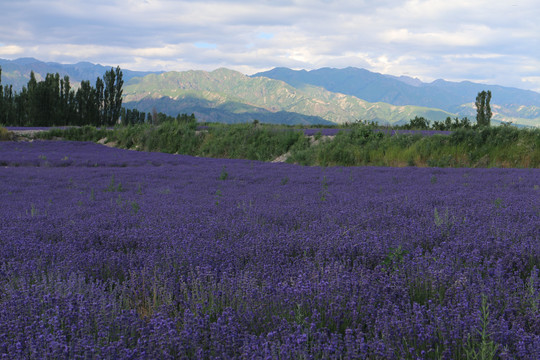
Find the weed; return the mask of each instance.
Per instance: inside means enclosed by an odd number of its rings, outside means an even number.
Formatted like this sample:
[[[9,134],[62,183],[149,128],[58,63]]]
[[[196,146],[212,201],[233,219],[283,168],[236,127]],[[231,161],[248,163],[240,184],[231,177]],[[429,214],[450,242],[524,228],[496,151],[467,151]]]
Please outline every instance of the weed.
[[[223,166],[219,177],[219,180],[227,180],[229,176],[228,172],[226,170],[226,166]]]
[[[250,199],[248,202],[244,200],[241,200],[243,201],[237,203],[237,208],[242,210],[245,214],[247,214],[249,209],[251,209],[253,206],[253,201]]]
[[[131,201],[131,210],[133,214],[137,214],[140,209],[140,205],[136,202],[135,201]]]
[[[482,293],[481,316],[481,330],[476,330],[480,336],[480,342],[471,340],[470,334],[468,338],[467,345],[464,349],[467,359],[473,359],[486,360],[495,359],[499,345],[490,340],[490,335],[488,331],[489,321],[489,305],[487,301],[487,297]]]
[[[217,191],[216,189],[215,196],[215,204],[218,205],[219,205],[219,201],[222,197],[223,196],[221,191],[219,188]]]
[[[452,216],[452,219],[449,214],[448,208],[445,209],[444,214],[441,215],[436,207],[434,209],[434,221],[437,227],[440,227],[444,225],[444,226],[448,228],[452,226],[455,220]]]
[[[323,178],[321,184],[321,191],[319,192],[320,200],[324,202],[325,200],[326,202],[327,197],[329,194],[328,188],[328,184],[326,176],[323,176]]]
[[[109,192],[113,192],[117,191],[120,192],[125,191],[121,183],[116,183],[115,181],[115,177],[114,173],[111,177],[111,180],[108,186],[105,191]]]
[[[31,217],[37,216],[38,215],[38,211],[34,203],[31,203],[31,207],[30,212]]]
[[[534,266],[527,282],[527,292],[529,296],[529,304],[531,309],[533,313],[537,313],[539,309],[540,297],[540,292],[536,289],[538,289],[539,275],[538,277],[539,272],[538,267]]]
[[[114,173],[111,177],[110,183],[109,184],[107,188],[106,189],[107,192],[113,192],[115,189],[115,178]]]
[[[285,185],[289,182],[289,178],[287,177],[285,177],[281,179],[281,185]]]
[[[405,254],[408,254],[408,251],[403,250],[401,245],[400,245],[396,248],[390,248],[388,253],[387,255],[382,262],[382,265],[384,269],[390,270],[397,271],[401,263],[402,264],[403,263]]]

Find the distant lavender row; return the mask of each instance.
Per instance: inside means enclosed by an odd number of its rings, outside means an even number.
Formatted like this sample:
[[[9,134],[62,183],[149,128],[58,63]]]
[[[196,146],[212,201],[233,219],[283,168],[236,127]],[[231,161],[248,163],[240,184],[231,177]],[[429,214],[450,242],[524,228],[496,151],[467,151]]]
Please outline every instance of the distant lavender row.
[[[55,129],[65,129],[70,128],[66,126],[54,127],[15,127],[9,126],[5,129],[12,131],[19,131],[30,130],[35,131],[40,130],[45,131]]]
[[[452,133],[451,131],[425,130],[403,130],[381,129],[374,129],[373,131],[377,132],[381,132],[392,135],[399,134],[419,134],[423,136],[431,136],[436,134],[443,135],[448,135]],[[349,131],[352,129],[332,128],[311,128],[307,129],[303,129],[305,135],[312,136],[320,132],[323,136],[332,136],[336,135],[339,131]]]
[[[423,136],[444,135],[449,135],[453,132],[452,131],[432,130],[398,130],[380,129],[376,129],[373,131],[382,132],[392,135],[399,134],[419,134]]]
[[[0,355],[10,359],[94,359],[170,359],[181,358],[220,359],[378,359],[427,358],[460,359],[489,348],[501,359],[540,359],[540,169],[463,169],[350,167],[318,168],[240,160],[224,160],[122,150],[90,143],[36,141],[27,143],[2,142],[0,146]]]
[[[378,132],[383,132],[390,135],[399,134],[420,134],[424,136],[431,136],[436,134],[447,135],[451,134],[451,131],[425,130],[400,130],[378,129],[372,130]],[[344,128],[308,128],[304,129],[298,129],[304,132],[304,134],[308,136],[312,136],[320,132],[323,136],[332,136],[336,135],[339,131],[350,131],[350,129]],[[7,129],[11,131],[26,130],[50,130],[54,128],[40,127],[7,127]],[[207,126],[198,126],[197,129],[200,130],[207,130],[210,128]],[[56,127],[62,129],[68,127]]]

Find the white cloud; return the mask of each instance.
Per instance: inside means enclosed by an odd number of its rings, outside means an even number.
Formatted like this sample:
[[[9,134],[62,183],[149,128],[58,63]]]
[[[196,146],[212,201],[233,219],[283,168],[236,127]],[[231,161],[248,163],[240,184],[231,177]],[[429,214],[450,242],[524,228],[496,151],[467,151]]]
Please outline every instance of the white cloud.
[[[527,80],[536,75],[540,56],[540,11],[535,0],[515,0],[511,2],[480,0],[408,0],[355,1],[339,0],[261,0],[248,3],[237,0],[191,1],[157,0],[73,0],[68,2],[57,0],[23,0],[3,3],[0,22],[0,56],[11,58],[29,55],[46,61],[72,62],[89,61],[138,70],[182,70],[190,68],[210,70],[223,66],[250,73],[278,66],[312,69],[324,66],[337,67],[356,66],[397,75],[406,74],[428,80],[439,78],[498,82],[504,85],[538,88],[538,83]]]
[[[3,45],[1,46],[0,47],[0,56],[11,56],[15,55],[18,56],[23,54],[24,53],[24,49],[22,47],[14,45]]]
[[[527,86],[526,87],[534,91],[539,92],[540,92],[540,76],[528,76],[530,77],[525,77],[521,79],[523,83],[527,84]]]

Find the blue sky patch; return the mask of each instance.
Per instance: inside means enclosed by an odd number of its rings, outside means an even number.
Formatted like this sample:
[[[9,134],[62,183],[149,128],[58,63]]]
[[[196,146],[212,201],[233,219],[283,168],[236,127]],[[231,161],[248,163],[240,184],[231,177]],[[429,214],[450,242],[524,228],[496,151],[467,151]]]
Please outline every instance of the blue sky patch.
[[[274,34],[270,33],[262,32],[258,34],[257,37],[261,39],[265,39],[268,40],[273,38],[274,36]]]
[[[195,42],[194,44],[197,48],[208,49],[214,49],[218,46],[215,44],[203,42]]]

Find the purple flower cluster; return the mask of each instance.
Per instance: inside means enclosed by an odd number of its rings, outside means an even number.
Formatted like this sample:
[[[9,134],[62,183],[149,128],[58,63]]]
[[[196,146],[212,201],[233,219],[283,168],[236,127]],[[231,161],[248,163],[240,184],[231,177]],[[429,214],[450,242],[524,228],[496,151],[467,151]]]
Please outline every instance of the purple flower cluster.
[[[239,160],[214,159],[113,149],[89,142],[0,142],[0,355],[7,359],[164,359],[187,358],[210,359],[460,359],[490,348],[501,359],[540,359],[540,169],[471,169],[344,167],[322,168]]]
[[[420,135],[424,136],[443,135],[449,135],[453,132],[451,131],[437,130],[408,130],[402,129],[398,130],[388,129],[375,129],[374,131],[378,132],[382,132],[386,134],[392,135],[399,134],[403,134]]]
[[[50,127],[22,127],[8,126],[5,128],[11,131],[37,130],[43,130],[45,131],[55,129],[65,129],[69,128],[68,126]]]
[[[343,131],[350,131],[350,129],[336,128],[307,128],[302,130],[306,136],[313,136],[319,133],[324,136],[333,136],[337,135],[338,132]]]
[[[404,130],[382,129],[373,129],[374,132],[381,132],[389,135],[402,134],[411,134],[413,135],[418,134],[423,136],[444,135],[449,135],[453,132],[449,131],[427,130]],[[338,132],[343,131],[350,131],[350,129],[342,128],[310,128],[306,129],[303,129],[304,134],[308,136],[312,136],[320,132],[324,136],[332,136],[337,135]]]

